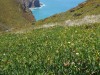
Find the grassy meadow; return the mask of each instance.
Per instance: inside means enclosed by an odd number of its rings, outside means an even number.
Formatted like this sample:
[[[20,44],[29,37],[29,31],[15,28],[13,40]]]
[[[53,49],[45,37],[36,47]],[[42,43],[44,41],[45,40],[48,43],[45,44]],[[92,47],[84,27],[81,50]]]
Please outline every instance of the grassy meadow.
[[[33,31],[29,33],[19,34],[9,34],[11,33],[0,34],[0,75],[99,75],[100,73],[100,23],[95,23],[97,24],[79,26],[69,27],[61,27],[59,26],[46,29],[41,29],[33,30]]]
[[[96,15],[100,14],[100,0],[88,0],[84,3],[80,4],[76,7],[66,12],[60,13],[40,21],[33,23],[33,27],[45,24],[55,23],[60,24],[57,26],[48,28],[34,29],[31,28],[31,30],[29,29],[31,26],[31,22],[28,21],[29,17],[26,20],[24,17],[27,17],[25,12],[24,16],[23,13],[19,3],[18,5],[15,0],[1,0],[0,3],[0,30],[3,31],[8,30],[12,28],[17,31],[22,27],[22,32],[27,28],[29,32],[21,33],[9,32],[4,32],[0,33],[0,75],[100,75],[100,23],[89,24],[85,25],[77,26],[65,26],[64,27],[63,22],[70,19],[73,20],[81,18],[88,15]]]

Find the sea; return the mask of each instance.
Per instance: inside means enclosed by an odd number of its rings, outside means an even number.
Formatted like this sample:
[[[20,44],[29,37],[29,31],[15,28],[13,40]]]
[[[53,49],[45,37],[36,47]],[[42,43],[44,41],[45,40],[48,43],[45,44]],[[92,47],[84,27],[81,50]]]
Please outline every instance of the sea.
[[[68,10],[75,7],[79,4],[87,0],[40,0],[41,5],[42,3],[41,7],[31,8],[30,8],[32,12],[32,13],[35,17],[36,21],[41,20],[56,14],[67,11]]]

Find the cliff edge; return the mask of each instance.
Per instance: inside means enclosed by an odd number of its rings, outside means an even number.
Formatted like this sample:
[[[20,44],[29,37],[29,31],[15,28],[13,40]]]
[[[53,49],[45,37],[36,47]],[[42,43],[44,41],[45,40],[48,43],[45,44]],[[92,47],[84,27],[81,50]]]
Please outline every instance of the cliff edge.
[[[30,5],[31,1],[33,5],[33,1],[36,1],[34,0],[1,0],[0,3],[0,31],[11,31],[13,29],[14,30],[18,29],[17,30],[21,28],[26,28],[31,27],[32,22],[35,21],[34,17],[31,12],[28,8],[30,7]],[[32,4],[31,7],[33,6]]]
[[[40,7],[40,1],[38,0],[16,0],[20,3],[21,3],[23,10],[28,11],[29,11],[29,8]]]

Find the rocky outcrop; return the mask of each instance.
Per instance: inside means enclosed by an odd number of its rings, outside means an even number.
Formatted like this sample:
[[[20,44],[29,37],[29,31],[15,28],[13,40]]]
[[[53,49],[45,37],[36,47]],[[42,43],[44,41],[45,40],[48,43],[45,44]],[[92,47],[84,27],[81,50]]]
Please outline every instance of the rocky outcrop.
[[[35,0],[34,3],[35,8],[36,7],[40,7],[40,3],[39,0]]]
[[[36,7],[40,7],[40,1],[38,0],[16,0],[21,3],[23,10],[27,11],[29,8]]]
[[[36,20],[35,19],[33,15],[32,14],[31,10],[28,9],[31,8],[40,7],[40,1],[38,0],[15,0],[21,5],[23,12],[23,17],[32,22]]]

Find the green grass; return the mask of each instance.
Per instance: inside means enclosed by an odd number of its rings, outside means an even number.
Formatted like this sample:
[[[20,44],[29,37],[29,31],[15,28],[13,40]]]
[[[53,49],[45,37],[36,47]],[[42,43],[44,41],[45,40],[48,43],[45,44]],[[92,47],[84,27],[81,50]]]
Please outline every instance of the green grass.
[[[41,20],[35,23],[35,25],[41,25],[51,23],[60,23],[70,19],[73,20],[77,19],[82,18],[85,16],[90,15],[96,15],[100,14],[100,0],[87,0],[86,3],[82,4],[84,3],[78,5],[77,7],[73,8],[68,11],[58,14],[54,15],[43,20]]]
[[[100,23],[96,23],[96,24],[80,26],[68,27],[59,27],[59,26],[47,29],[42,29],[34,30],[33,32],[22,34],[9,34],[11,33],[0,34],[0,75],[99,75],[100,73]]]
[[[27,27],[31,25],[31,23],[23,17],[23,12],[21,8],[21,5],[16,2],[16,0],[1,0],[0,3],[0,30],[2,31],[12,28],[14,28],[19,29],[17,28],[21,29],[19,28],[24,27],[26,26]]]
[[[8,33],[0,34],[0,75],[99,75],[100,73],[100,23],[94,23],[96,24],[91,24],[80,26],[67,27],[59,26],[53,27],[45,29],[38,29],[31,31],[27,33],[20,34]],[[15,0],[1,0],[0,3],[0,28],[1,26],[0,30],[6,30],[3,28],[9,28],[14,27],[19,29],[22,26],[26,26],[26,27],[30,25],[29,21],[22,17],[22,11],[20,8],[19,4],[16,4]],[[84,4],[79,5],[79,6],[68,11],[60,14],[58,14],[44,20],[39,21],[34,24],[36,25],[40,25],[48,23],[53,23],[57,22],[60,24],[64,21],[68,19],[76,19],[81,18],[87,15],[95,15],[100,14],[100,0],[88,0],[88,2]]]

